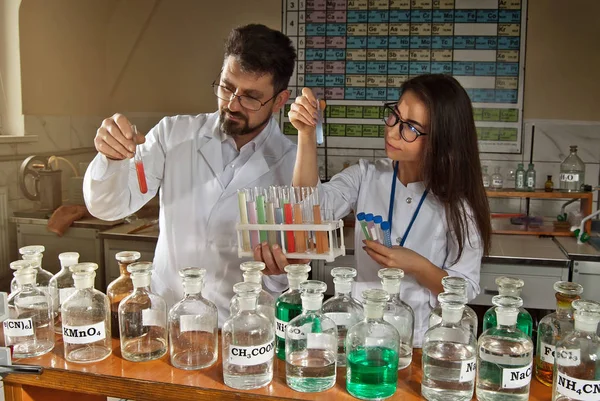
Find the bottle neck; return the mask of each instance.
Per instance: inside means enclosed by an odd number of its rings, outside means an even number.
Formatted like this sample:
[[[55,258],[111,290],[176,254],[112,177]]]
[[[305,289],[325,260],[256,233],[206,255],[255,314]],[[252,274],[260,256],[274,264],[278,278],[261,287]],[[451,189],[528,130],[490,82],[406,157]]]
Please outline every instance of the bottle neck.
[[[252,311],[256,310],[257,306],[258,299],[256,296],[250,297],[245,296],[243,297],[238,296],[239,304],[238,302],[239,307],[239,311]]]
[[[81,289],[90,288],[94,286],[94,278],[96,277],[88,277],[82,278],[74,277],[74,285],[76,289]]]
[[[573,312],[572,303],[574,299],[557,299],[557,302],[556,315],[560,317],[569,317],[573,315]]]
[[[511,288],[499,287],[499,295],[504,296],[509,296],[520,297],[521,295],[521,289],[519,288],[520,289]]]
[[[135,290],[144,290],[149,291],[150,287],[151,279],[149,275],[135,276],[136,275],[132,276],[132,282]]]
[[[243,276],[243,280],[244,282],[253,283],[262,284],[261,278],[262,274],[248,274],[244,273]]]
[[[316,295],[310,296],[303,296],[301,297],[302,301],[302,306],[303,312],[312,312],[321,310],[323,298],[323,294],[321,294],[317,296]]]
[[[300,284],[308,279],[308,275],[299,276],[301,277],[296,276],[292,276],[288,275],[289,289],[292,290],[299,290]]]
[[[368,321],[371,320],[382,320],[383,318],[384,312],[383,305],[377,304],[379,305],[375,305],[368,303],[367,302],[364,306],[364,313],[365,317]]]
[[[463,314],[464,306],[460,307],[456,306],[449,307],[451,306],[442,305],[441,310],[442,308],[442,322],[451,324],[455,324],[460,322],[462,318]]]
[[[123,276],[130,277],[130,273],[127,270],[128,263],[119,263],[120,275]]]
[[[336,295],[350,295],[352,291],[352,289],[353,281],[351,280],[343,280],[345,281],[339,280],[334,280],[334,287]]]
[[[507,329],[512,328],[516,328],[517,321],[519,309],[515,308],[511,308],[508,310],[502,310],[498,307],[496,308],[497,322],[497,327],[500,328]]]
[[[391,300],[398,297],[400,292],[401,282],[398,280],[383,280],[382,283],[382,287],[390,296],[390,300]]]
[[[184,292],[184,296],[188,297],[189,296],[200,296],[203,284],[202,281],[185,281],[183,282]]]
[[[467,297],[467,292],[466,287],[443,287],[445,292],[456,294],[466,297]]]

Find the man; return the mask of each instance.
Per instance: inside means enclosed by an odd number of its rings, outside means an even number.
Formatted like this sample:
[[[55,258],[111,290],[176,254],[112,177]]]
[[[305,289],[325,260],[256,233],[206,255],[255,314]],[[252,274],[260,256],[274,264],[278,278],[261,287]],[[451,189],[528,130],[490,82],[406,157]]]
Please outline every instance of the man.
[[[226,41],[224,63],[220,74],[213,84],[219,110],[211,114],[165,117],[146,136],[134,135],[131,124],[125,116],[118,114],[104,120],[96,135],[94,143],[98,153],[86,172],[84,182],[84,197],[89,211],[96,217],[107,220],[120,219],[138,210],[158,193],[160,197],[159,236],[154,258],[153,291],[164,297],[169,307],[182,298],[183,289],[177,270],[189,266],[205,267],[207,271],[204,295],[218,306],[220,327],[229,315],[228,305],[233,295],[232,286],[241,280],[235,228],[239,213],[237,194],[239,188],[290,184],[295,161],[296,147],[281,132],[273,115],[284,106],[289,97],[287,86],[293,71],[296,54],[291,41],[282,33],[261,25],[247,25],[233,30]],[[282,271],[287,262],[280,249],[274,249],[273,256],[268,252],[269,271],[265,271],[264,285],[273,292],[280,292],[288,285]],[[133,159],[136,142],[143,159],[148,191],[141,194]],[[255,251],[259,259],[261,252],[259,246]]]

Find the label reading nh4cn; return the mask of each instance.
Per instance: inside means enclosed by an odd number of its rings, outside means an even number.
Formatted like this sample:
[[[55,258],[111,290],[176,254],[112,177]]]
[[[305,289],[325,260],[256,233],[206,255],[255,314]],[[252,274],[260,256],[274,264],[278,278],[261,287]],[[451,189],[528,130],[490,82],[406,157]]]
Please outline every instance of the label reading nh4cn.
[[[507,389],[521,388],[529,384],[531,379],[532,369],[532,363],[524,367],[513,369],[506,369],[506,368],[502,370],[502,388]]]
[[[7,336],[13,337],[30,336],[34,334],[33,321],[30,317],[26,319],[8,319],[3,322],[4,334]]]
[[[563,173],[561,173],[560,176],[560,181],[567,182],[578,182],[579,180],[579,174]]]
[[[265,363],[272,359],[274,355],[274,344],[272,342],[266,344],[254,346],[247,346],[229,345],[229,349],[228,362],[231,364],[245,366],[253,366]]]
[[[282,339],[285,339],[285,331],[287,326],[287,322],[285,322],[276,318],[275,320],[276,330],[276,336]]]
[[[202,316],[198,315],[181,315],[180,318],[180,332],[197,331],[201,331],[212,332],[212,328],[211,323],[215,322],[209,322],[203,323]]]
[[[475,358],[470,360],[466,360],[461,362],[461,369],[459,378],[459,382],[469,382],[475,380],[476,370],[476,362]]]
[[[543,362],[551,364],[554,364],[555,352],[555,347],[554,345],[550,345],[543,342],[542,341],[540,348],[540,357]]]
[[[589,401],[596,401],[600,399],[600,381],[594,381],[578,379],[573,378],[559,371],[557,377],[556,389],[558,393],[574,400]]]
[[[555,353],[555,357],[558,361],[558,364],[562,366],[567,366],[571,367],[575,366],[579,366],[581,361],[581,353],[579,349],[574,349],[568,350],[563,348],[559,348]]]
[[[85,344],[97,342],[106,338],[105,322],[102,321],[95,324],[82,326],[73,326],[63,325],[63,341],[72,344]]]
[[[163,319],[161,319],[162,315],[161,311],[149,309],[146,309],[142,311],[142,325],[145,326],[160,326],[160,327],[164,326]]]

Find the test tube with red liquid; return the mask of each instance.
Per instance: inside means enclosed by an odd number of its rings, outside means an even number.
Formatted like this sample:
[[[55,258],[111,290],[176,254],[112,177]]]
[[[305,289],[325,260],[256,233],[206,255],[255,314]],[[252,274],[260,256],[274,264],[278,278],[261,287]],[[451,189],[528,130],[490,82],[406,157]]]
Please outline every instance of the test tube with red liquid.
[[[143,194],[147,193],[148,189],[147,184],[143,162],[140,147],[140,145],[136,145],[134,156],[134,162],[139,185],[140,191]],[[137,129],[135,125],[132,125],[132,129],[134,136],[134,141],[137,134]]]

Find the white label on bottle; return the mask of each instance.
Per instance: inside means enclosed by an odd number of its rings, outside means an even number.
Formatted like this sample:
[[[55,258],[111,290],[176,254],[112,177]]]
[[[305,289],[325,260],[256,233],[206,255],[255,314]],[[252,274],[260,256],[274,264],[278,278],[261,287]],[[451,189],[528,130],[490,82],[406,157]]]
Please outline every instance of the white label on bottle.
[[[524,181],[524,177],[522,176],[517,176],[516,183],[516,188],[523,188],[525,185]]]
[[[29,308],[33,306],[33,305],[46,304],[50,304],[49,300],[46,296],[40,295],[36,295],[38,296],[20,297],[16,299],[15,300],[15,304],[17,307],[24,308]]]
[[[76,344],[85,344],[97,342],[106,338],[105,321],[101,321],[92,325],[78,326],[63,325],[63,340],[65,343]]]
[[[16,337],[26,336],[30,336],[34,334],[33,321],[30,317],[26,319],[6,319],[3,323],[4,332],[5,336]]]
[[[555,347],[556,346],[547,344],[548,343],[541,342],[540,349],[540,358],[543,362],[548,363],[553,365],[554,364],[555,354]]]
[[[567,397],[570,399],[586,401],[598,401],[600,398],[600,381],[596,381],[577,379],[571,377],[559,371],[557,377],[556,389],[558,393]]]
[[[459,382],[469,382],[474,380],[476,375],[476,359],[471,359],[469,360],[465,360],[461,362],[461,367],[459,379]]]
[[[337,350],[337,339],[333,335],[325,333],[307,333],[307,349],[319,349],[330,350],[336,352]]]
[[[502,186],[503,184],[503,180],[501,179],[493,179],[492,181],[492,185],[495,186]]]
[[[276,336],[280,338],[285,340],[285,333],[287,325],[287,322],[285,322],[276,318],[275,321],[275,326]]]
[[[528,177],[527,180],[527,187],[531,188],[535,186],[535,183],[533,178],[532,177]]]
[[[352,321],[352,317],[350,313],[346,312],[330,312],[325,314],[325,316],[326,316],[332,320],[333,320],[337,327],[338,326],[345,326],[347,327]]]
[[[63,288],[59,289],[59,303],[62,305],[63,302],[72,294],[77,290],[73,287],[69,287],[71,288]]]
[[[557,363],[562,366],[567,366],[571,367],[575,366],[579,366],[581,362],[581,351],[578,349],[574,349],[568,350],[563,348],[555,351],[555,358],[557,359]]]
[[[531,379],[532,371],[532,363],[524,367],[513,369],[502,369],[502,388],[507,389],[521,388],[529,384]]]
[[[198,315],[181,315],[180,318],[180,332],[197,331],[213,332],[214,327],[212,325],[217,323],[212,321],[214,319],[208,319],[208,321],[203,321],[202,316]]]
[[[229,350],[228,361],[230,364],[244,366],[253,366],[265,363],[273,359],[274,353],[274,342],[255,346],[247,346],[229,345]]]
[[[574,173],[560,173],[560,181],[565,182],[578,182],[579,180],[579,175],[578,173],[572,174]]]
[[[442,320],[441,316],[435,314],[431,314],[430,317],[429,322],[429,326],[430,328],[442,322]]]
[[[163,315],[160,311],[156,310],[148,309],[142,310],[142,326],[158,326],[162,327],[165,325]]]
[[[483,180],[483,184],[485,188],[489,187],[490,186],[490,182],[489,178],[484,178]]]
[[[307,323],[306,325],[300,326],[291,327],[287,326],[286,329],[287,338],[289,338],[293,340],[301,340],[306,339],[306,333],[311,331],[310,327],[312,323]]]

